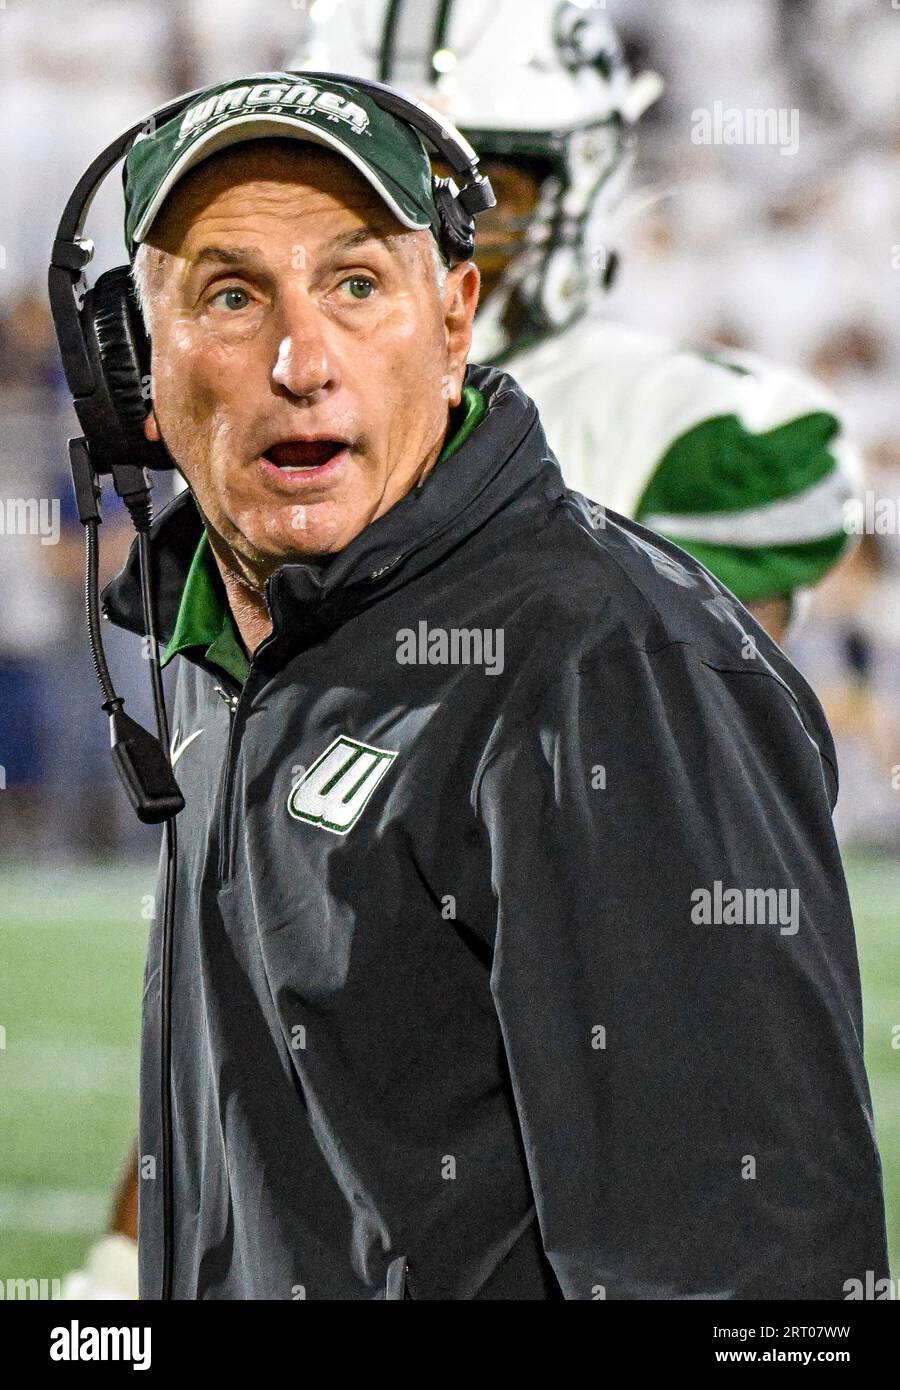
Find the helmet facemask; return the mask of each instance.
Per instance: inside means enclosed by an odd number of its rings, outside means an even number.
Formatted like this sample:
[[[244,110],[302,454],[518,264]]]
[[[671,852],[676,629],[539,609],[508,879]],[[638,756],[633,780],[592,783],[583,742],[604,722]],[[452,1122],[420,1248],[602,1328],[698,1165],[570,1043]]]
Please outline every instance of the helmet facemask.
[[[489,165],[492,157],[516,162],[518,158],[546,171],[530,223],[518,243],[511,236],[509,261],[493,292],[482,303],[476,323],[476,360],[496,362],[547,337],[564,331],[589,310],[608,286],[614,247],[615,214],[626,187],[634,155],[634,133],[620,118],[614,116],[573,131],[541,136],[520,132],[470,132],[466,134]]]

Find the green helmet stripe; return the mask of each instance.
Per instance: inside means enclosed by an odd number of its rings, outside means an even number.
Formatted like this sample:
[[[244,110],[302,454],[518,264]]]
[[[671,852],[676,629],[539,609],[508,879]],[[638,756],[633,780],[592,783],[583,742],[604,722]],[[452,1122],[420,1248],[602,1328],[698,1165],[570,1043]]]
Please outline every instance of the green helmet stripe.
[[[827,411],[809,413],[768,431],[757,433],[748,428],[735,413],[706,420],[679,437],[668,449],[644,493],[637,512],[638,521],[653,515],[665,516],[714,514],[759,508],[805,492],[838,468],[830,447],[841,430],[838,419]]]
[[[677,537],[668,537],[697,559],[745,604],[753,603],[791,594],[797,589],[814,586],[835,564],[852,539],[846,532],[842,531],[829,537],[793,546],[746,548],[706,544]]]

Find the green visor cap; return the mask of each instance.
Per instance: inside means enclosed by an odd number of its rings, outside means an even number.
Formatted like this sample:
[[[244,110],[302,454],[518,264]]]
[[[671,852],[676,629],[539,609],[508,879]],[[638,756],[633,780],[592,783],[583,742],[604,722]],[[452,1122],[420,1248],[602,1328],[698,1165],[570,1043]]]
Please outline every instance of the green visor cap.
[[[299,72],[259,73],[213,86],[199,93],[179,115],[155,129],[151,125],[139,134],[125,160],[123,174],[126,208],[125,235],[130,257],[145,238],[168,193],[184,174],[215,153],[240,142],[261,138],[296,138],[329,147],[349,160],[386,203],[402,225],[410,229],[430,228],[437,238],[440,225],[432,194],[432,172],[428,154],[418,131],[379,107],[364,93],[345,83],[306,80]]]

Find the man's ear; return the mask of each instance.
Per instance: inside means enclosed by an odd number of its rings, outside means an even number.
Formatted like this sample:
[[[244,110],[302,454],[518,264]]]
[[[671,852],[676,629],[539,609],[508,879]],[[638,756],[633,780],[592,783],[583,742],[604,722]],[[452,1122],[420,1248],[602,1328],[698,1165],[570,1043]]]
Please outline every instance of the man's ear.
[[[462,397],[462,386],[472,339],[472,326],[478,303],[480,284],[480,272],[472,260],[456,264],[448,270],[444,290],[444,320],[447,351],[447,377],[450,406],[458,405]]]
[[[146,440],[151,443],[158,443],[162,441],[162,438],[156,418],[155,412],[152,408],[143,424],[143,431]]]

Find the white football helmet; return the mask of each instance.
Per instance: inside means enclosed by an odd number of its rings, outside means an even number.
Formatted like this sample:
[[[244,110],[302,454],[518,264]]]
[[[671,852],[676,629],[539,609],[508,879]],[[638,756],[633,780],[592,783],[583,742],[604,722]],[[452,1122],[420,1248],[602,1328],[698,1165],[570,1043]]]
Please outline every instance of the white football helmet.
[[[634,125],[663,89],[657,74],[632,75],[601,0],[312,0],[303,44],[289,56],[288,67],[333,71],[383,81],[445,113],[484,157],[528,159],[546,170],[537,207],[522,247],[478,317],[490,319],[489,351],[482,360],[501,361],[513,350],[564,330],[586,311],[598,286],[608,283],[614,262],[610,241],[611,216],[620,199],[633,160]]]

